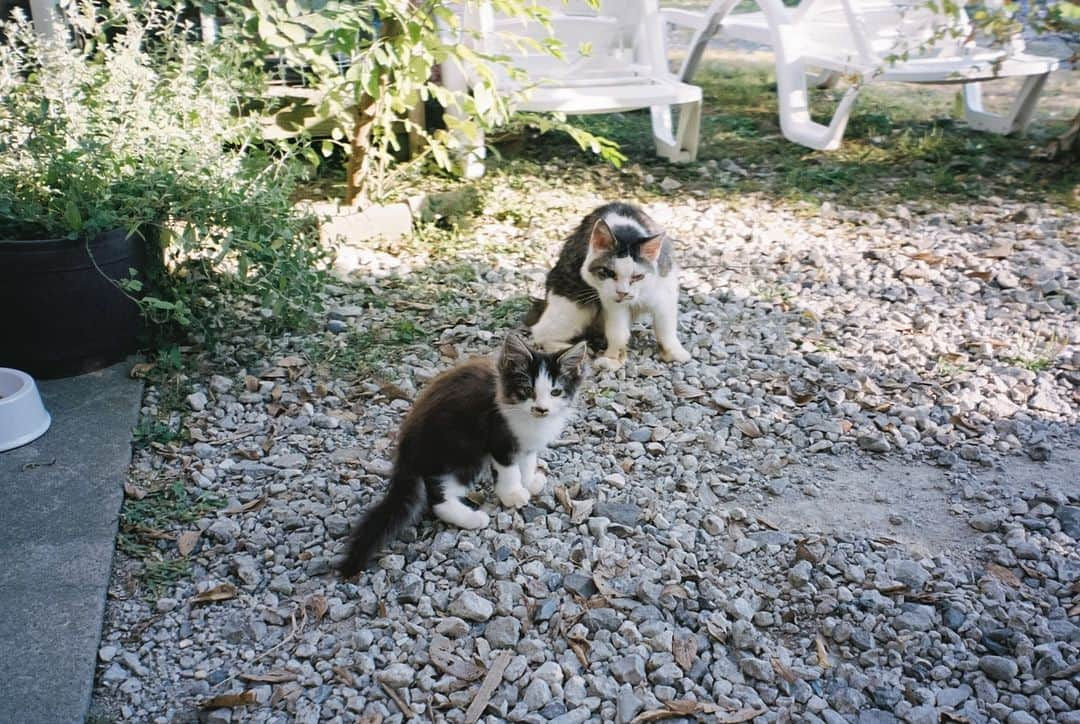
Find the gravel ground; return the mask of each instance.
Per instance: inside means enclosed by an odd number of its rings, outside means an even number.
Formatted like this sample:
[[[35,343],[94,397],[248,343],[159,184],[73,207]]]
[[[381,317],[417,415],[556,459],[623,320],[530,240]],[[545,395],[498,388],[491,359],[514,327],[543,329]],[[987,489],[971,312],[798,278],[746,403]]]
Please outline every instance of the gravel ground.
[[[659,362],[649,335],[638,331],[625,369],[596,374],[583,393],[578,417],[544,458],[550,487],[519,513],[499,508],[487,489],[492,527],[471,533],[426,521],[355,582],[341,582],[329,571],[352,519],[382,493],[397,426],[419,386],[460,357],[489,352],[499,337],[492,311],[540,289],[546,265],[581,214],[609,198],[537,189],[495,192],[452,266],[405,245],[352,250],[352,278],[330,289],[326,331],[271,339],[243,332],[199,356],[182,400],[191,442],[143,447],[135,454],[132,482],[147,489],[173,479],[228,499],[227,507],[176,529],[159,546],[163,556],[191,546],[192,574],[148,600],[135,581],[142,562],[119,554],[112,583],[93,710],[101,717],[135,721],[488,721],[627,722],[662,715],[718,722],[1080,722],[1080,455],[1080,259],[1075,212],[993,198],[963,207],[895,207],[875,212],[824,207],[812,214],[764,197],[704,201],[653,179],[670,193],[646,207],[679,241],[683,271],[682,338],[695,359],[679,367]],[[434,342],[406,341],[354,380],[313,350],[333,339],[365,340],[410,314]],[[832,515],[863,488],[874,492],[859,508],[883,519],[876,533]],[[925,523],[907,498],[917,491],[937,491]],[[730,162],[701,165],[705,176],[746,173]],[[168,390],[148,388],[145,413],[153,416]],[[934,526],[952,525],[966,544],[935,536]],[[1037,471],[1018,482],[1007,471],[1020,464]],[[503,212],[529,199],[525,219]],[[919,486],[894,473],[921,470]]]

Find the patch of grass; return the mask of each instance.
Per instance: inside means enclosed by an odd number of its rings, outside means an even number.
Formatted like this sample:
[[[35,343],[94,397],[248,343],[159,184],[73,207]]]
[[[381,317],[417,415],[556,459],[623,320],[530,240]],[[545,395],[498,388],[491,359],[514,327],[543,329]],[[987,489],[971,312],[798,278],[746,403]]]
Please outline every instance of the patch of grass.
[[[574,119],[592,132],[618,141],[632,162],[644,164],[657,181],[669,174],[685,184],[676,194],[694,193],[707,199],[745,192],[765,192],[783,199],[810,202],[828,200],[859,209],[906,202],[936,208],[993,195],[1020,200],[1053,200],[1075,209],[1079,204],[1075,190],[1080,184],[1080,166],[1065,159],[1052,162],[1031,160],[1031,151],[1056,131],[1052,128],[1035,129],[1030,138],[1006,137],[974,131],[952,119],[953,97],[909,86],[871,85],[862,89],[840,150],[821,153],[787,141],[780,132],[774,72],[769,66],[721,64],[704,65],[694,80],[704,88],[704,104],[699,161],[731,159],[751,173],[730,181],[720,176],[697,177],[694,164],[679,166],[655,160],[648,112],[590,116]],[[816,120],[826,120],[843,94],[844,88],[812,91],[812,103]],[[546,155],[574,158],[574,151],[552,139],[529,150],[530,158],[542,166]],[[650,186],[638,190],[644,194],[659,193]]]
[[[1053,364],[1052,360],[1042,357],[1034,358],[1008,357],[1001,360],[1011,366],[1022,368],[1036,373],[1050,368]]]
[[[531,299],[525,296],[513,297],[498,302],[491,309],[489,316],[495,328],[517,327],[521,325],[532,303]]]
[[[170,424],[164,421],[143,416],[133,430],[133,444],[137,447],[142,447],[152,443],[167,444],[177,440],[186,442],[187,438],[186,430],[182,427],[178,430],[173,428]]]
[[[181,481],[175,481],[158,489],[149,491],[142,499],[126,498],[121,511],[117,548],[126,555],[142,560],[143,567],[139,574],[140,581],[155,595],[190,573],[190,562],[176,555],[170,532],[184,524],[189,524],[224,506],[226,500],[207,493],[189,491]]]
[[[325,366],[329,375],[350,379],[361,377],[379,377],[383,374],[381,368],[389,364],[396,364],[409,347],[432,342],[432,335],[411,317],[401,317],[382,325],[366,330],[352,330],[343,334],[326,334],[305,349],[306,356],[316,366]]]

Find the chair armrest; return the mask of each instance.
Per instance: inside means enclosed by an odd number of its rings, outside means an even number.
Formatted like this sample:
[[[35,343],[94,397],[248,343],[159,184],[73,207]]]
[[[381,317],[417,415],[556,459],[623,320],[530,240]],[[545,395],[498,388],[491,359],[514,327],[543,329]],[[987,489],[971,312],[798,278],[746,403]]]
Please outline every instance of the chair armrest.
[[[660,11],[661,20],[665,23],[679,27],[691,28],[697,30],[704,26],[706,22],[705,13],[673,8],[662,8]]]

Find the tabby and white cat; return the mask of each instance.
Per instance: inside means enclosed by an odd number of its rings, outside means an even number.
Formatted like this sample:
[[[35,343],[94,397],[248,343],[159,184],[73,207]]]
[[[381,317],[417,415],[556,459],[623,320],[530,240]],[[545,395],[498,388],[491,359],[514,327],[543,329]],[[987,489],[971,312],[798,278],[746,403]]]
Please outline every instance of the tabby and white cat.
[[[646,313],[651,313],[654,332],[663,360],[685,363],[691,356],[677,338],[678,296],[679,292],[678,269],[673,257],[672,243],[661,228],[639,207],[626,203],[614,202],[602,206],[586,216],[564,245],[557,262],[546,278],[546,299],[541,313],[528,320],[534,340],[539,347],[550,351],[564,348],[580,339],[594,337],[601,329],[607,345],[595,365],[612,369],[620,367],[624,361],[634,319]]]
[[[468,505],[462,498],[489,464],[494,470],[496,495],[507,507],[521,507],[543,488],[545,476],[536,469],[537,454],[559,435],[571,415],[575,394],[584,373],[586,347],[584,342],[556,354],[532,350],[518,334],[508,334],[496,359],[486,357],[470,360],[437,376],[424,387],[400,428],[395,466],[386,497],[367,512],[352,530],[347,555],[338,568],[348,578],[366,568],[373,553],[406,527],[418,521],[427,506],[443,521],[469,530],[488,526],[489,515]]]

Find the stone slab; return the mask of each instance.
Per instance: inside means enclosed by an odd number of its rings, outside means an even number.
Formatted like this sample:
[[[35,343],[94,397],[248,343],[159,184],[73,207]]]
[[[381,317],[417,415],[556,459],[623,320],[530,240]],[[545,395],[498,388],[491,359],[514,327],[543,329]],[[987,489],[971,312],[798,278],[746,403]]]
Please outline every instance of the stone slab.
[[[35,442],[0,455],[0,611],[0,719],[23,723],[84,722],[89,708],[119,512],[131,456],[131,431],[136,423],[142,396],[142,382],[128,378],[129,361],[98,372],[61,380],[39,381],[39,390],[53,420],[50,430]]]

